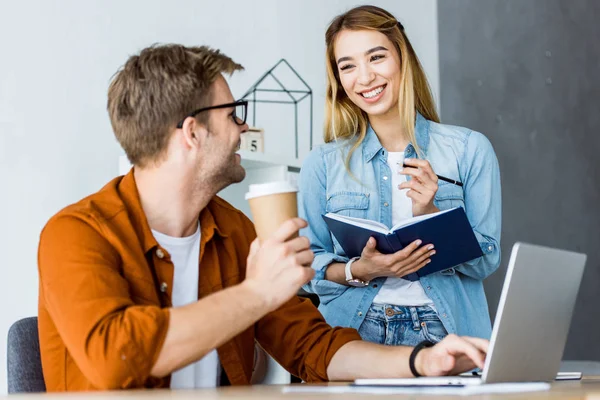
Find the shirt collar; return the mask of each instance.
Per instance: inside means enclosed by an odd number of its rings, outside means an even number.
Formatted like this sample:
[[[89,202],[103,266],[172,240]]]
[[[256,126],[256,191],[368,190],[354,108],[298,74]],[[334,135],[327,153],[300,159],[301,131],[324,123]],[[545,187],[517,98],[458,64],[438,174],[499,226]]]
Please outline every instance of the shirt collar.
[[[119,184],[118,189],[122,200],[132,221],[135,230],[137,235],[140,239],[145,253],[157,247],[158,243],[152,233],[142,206],[133,172],[135,168],[132,168],[123,178]],[[214,236],[215,232],[222,237],[228,237],[217,225],[212,210],[214,200],[211,200],[207,206],[200,212],[199,218],[201,229],[201,240],[205,243]]]
[[[422,152],[426,155],[427,153],[430,139],[429,130],[430,122],[417,112],[416,114],[415,129],[415,134],[417,143]],[[382,146],[378,138],[370,124],[369,123],[363,144],[363,154],[365,162],[371,161],[374,156],[381,151]],[[412,150],[414,154],[414,148],[412,144],[409,144],[407,150]]]

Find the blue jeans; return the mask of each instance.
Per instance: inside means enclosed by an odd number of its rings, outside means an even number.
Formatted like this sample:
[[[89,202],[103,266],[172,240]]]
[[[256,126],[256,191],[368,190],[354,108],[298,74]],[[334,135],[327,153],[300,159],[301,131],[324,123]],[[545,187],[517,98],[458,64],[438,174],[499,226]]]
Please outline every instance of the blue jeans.
[[[424,340],[428,340],[435,343],[439,342],[448,334],[434,309],[428,306],[400,306],[392,305],[372,304],[367,314],[358,331],[363,340],[380,344],[391,345],[402,345],[413,346]]]

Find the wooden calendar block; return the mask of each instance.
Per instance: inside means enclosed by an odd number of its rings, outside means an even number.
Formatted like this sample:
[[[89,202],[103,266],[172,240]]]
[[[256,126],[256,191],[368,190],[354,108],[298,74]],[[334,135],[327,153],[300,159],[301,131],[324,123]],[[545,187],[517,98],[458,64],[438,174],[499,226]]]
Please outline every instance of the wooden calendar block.
[[[241,135],[241,144],[240,148],[247,151],[264,153],[264,130],[259,128],[249,128],[249,130]]]

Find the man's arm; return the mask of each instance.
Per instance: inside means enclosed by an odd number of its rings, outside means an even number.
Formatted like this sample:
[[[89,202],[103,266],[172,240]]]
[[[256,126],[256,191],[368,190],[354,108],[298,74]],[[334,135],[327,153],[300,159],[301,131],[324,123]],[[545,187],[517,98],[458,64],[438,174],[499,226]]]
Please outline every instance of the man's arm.
[[[293,219],[283,224],[273,237],[260,245],[257,239],[252,242],[246,268],[246,278],[241,284],[208,296],[196,303],[171,310],[170,326],[160,354],[152,370],[153,376],[162,376],[199,359],[213,349],[218,347],[294,297],[300,287],[311,279],[314,273],[311,269],[303,266],[312,263],[313,257],[307,238],[297,238],[287,241],[306,224],[303,220]],[[205,324],[209,319],[212,324]]]
[[[329,381],[346,381],[361,378],[390,378],[413,377],[409,365],[409,357],[413,348],[405,346],[386,346],[360,341],[354,341],[346,344],[333,356],[327,370]],[[415,362],[415,367],[418,373],[424,376],[435,376],[452,375],[471,370],[476,367],[483,368],[484,361],[488,346],[488,341],[483,339],[448,335],[446,338],[431,348],[422,349],[417,355]]]
[[[149,376],[164,376],[181,367],[195,361],[250,326],[259,319],[294,296],[300,286],[310,280],[314,272],[302,265],[312,262],[313,255],[305,238],[286,240],[306,224],[297,218],[283,225],[274,238],[259,246],[257,241],[253,242],[248,260],[246,280],[241,284],[214,294],[188,306],[166,309],[155,306],[137,306],[130,297],[128,281],[120,274],[120,259],[110,243],[94,228],[76,217],[60,217],[51,221],[42,233],[39,252],[39,269],[44,303],[69,352],[86,377],[99,389],[113,389],[141,386]]]
[[[184,306],[170,309],[169,325],[165,339],[157,359],[150,372],[151,376],[162,377],[168,375],[175,371],[200,359],[252,325],[268,311],[268,305],[261,293],[256,291],[251,284],[244,282],[238,285],[223,290],[208,296],[197,302]]]
[[[301,299],[295,296],[283,306],[259,320],[255,326],[255,335],[262,348],[289,372],[307,382],[323,382],[328,380],[327,366],[338,351],[350,341],[361,341],[360,336],[355,329],[337,327],[333,328],[327,324],[320,313],[308,299]]]

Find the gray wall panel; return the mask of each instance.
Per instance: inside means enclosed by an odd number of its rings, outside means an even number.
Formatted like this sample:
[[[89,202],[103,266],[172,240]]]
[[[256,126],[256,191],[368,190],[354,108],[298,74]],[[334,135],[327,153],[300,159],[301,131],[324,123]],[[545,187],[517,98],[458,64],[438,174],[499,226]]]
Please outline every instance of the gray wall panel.
[[[465,126],[482,132],[491,140],[500,162],[503,190],[502,267],[485,282],[492,318],[495,313],[512,244],[517,240],[585,252],[589,257],[565,353],[565,359],[600,359],[600,180],[600,43],[600,2],[592,0],[440,0],[438,4],[441,88],[441,122]]]

